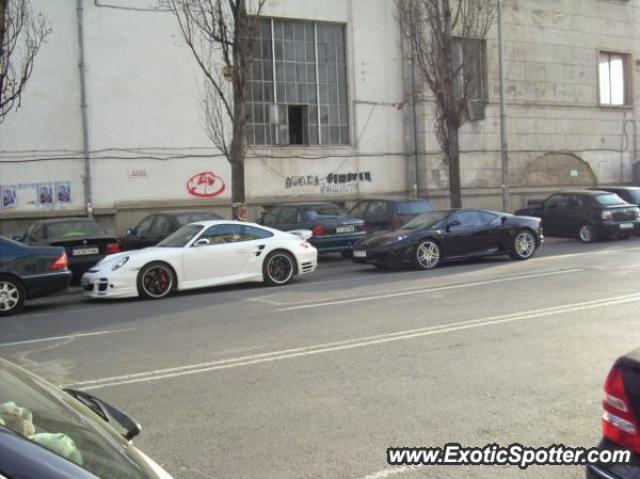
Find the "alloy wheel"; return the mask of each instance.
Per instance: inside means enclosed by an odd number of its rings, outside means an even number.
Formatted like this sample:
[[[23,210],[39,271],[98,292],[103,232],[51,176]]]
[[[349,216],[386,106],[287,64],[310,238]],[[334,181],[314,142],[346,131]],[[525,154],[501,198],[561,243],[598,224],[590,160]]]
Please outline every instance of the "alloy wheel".
[[[526,231],[521,231],[516,237],[514,242],[516,254],[521,258],[525,259],[530,257],[534,254],[535,250],[535,241],[533,237],[530,233]]]
[[[20,301],[20,291],[12,282],[6,281],[0,281],[0,311],[4,312],[8,312],[14,309],[19,305]]]
[[[266,271],[270,281],[275,284],[285,284],[290,280],[294,273],[294,268],[291,257],[289,255],[282,253],[276,253],[270,257],[266,266]]]
[[[419,245],[416,251],[416,258],[417,262],[422,269],[431,269],[435,267],[439,263],[440,259],[440,250],[438,246],[435,242],[429,240],[424,242]]]
[[[159,266],[154,266],[145,271],[142,280],[142,287],[147,295],[153,298],[160,298],[168,294],[171,290],[173,286],[173,280],[172,273],[166,267],[157,265]]]
[[[587,243],[591,243],[594,239],[594,234],[593,227],[585,224],[580,227],[579,234],[579,238],[582,242]]]

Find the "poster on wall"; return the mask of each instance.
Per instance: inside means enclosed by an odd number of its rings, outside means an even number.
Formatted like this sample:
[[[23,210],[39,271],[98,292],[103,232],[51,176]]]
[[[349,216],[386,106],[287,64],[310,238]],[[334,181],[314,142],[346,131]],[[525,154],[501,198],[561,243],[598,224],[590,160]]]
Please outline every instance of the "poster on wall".
[[[15,208],[17,203],[17,185],[4,185],[0,186],[1,204],[1,209],[10,208]]]
[[[54,202],[53,187],[51,183],[40,183],[37,185],[38,203],[43,206],[53,206]]]
[[[56,182],[55,185],[56,198],[56,202],[64,204],[67,203],[71,203],[71,183],[67,181],[68,182]]]

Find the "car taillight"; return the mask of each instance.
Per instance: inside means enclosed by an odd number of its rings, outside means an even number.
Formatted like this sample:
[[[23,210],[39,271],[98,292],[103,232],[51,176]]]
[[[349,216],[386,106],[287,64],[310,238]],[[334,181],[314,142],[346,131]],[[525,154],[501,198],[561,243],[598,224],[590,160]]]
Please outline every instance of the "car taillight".
[[[602,211],[601,216],[602,220],[611,220],[612,218],[612,212],[610,211]]]
[[[640,218],[640,208],[634,208],[633,213],[634,211],[635,217],[636,219]]]
[[[404,224],[404,222],[401,217],[397,216],[394,216],[391,221],[391,224],[394,229],[397,228],[398,228]]]
[[[116,243],[110,243],[106,245],[105,251],[107,255],[113,254],[121,252],[120,244]]]
[[[63,270],[67,269],[68,265],[68,258],[66,252],[63,252],[55,261],[50,268],[52,270]]]
[[[313,226],[312,230],[313,236],[321,236],[325,234],[325,229],[323,225],[321,224],[317,224]]]
[[[311,244],[306,241],[304,241],[300,243],[300,246],[306,249],[307,249],[311,248]]]
[[[603,402],[604,411],[602,424],[604,436],[619,446],[625,447],[637,453],[640,453],[640,429],[638,426],[638,422],[630,406],[630,402],[624,385],[622,369],[614,366],[607,377],[605,384],[605,398]]]

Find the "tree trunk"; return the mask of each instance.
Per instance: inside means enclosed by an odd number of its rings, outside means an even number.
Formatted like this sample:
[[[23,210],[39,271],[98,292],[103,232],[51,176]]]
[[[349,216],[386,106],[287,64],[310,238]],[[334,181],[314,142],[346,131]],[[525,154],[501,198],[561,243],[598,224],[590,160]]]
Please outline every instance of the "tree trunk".
[[[454,124],[449,123],[447,128],[448,132],[449,144],[447,153],[449,170],[449,186],[450,204],[451,208],[462,208],[460,165],[459,136],[459,127]]]
[[[235,6],[235,42],[233,48],[233,68],[232,72],[233,92],[233,127],[231,145],[229,154],[232,172],[232,216],[233,220],[248,221],[247,215],[245,185],[245,157],[246,147],[244,137],[244,132],[246,124],[245,110],[248,73],[250,66],[250,41],[248,26],[248,18],[245,0],[238,0]]]

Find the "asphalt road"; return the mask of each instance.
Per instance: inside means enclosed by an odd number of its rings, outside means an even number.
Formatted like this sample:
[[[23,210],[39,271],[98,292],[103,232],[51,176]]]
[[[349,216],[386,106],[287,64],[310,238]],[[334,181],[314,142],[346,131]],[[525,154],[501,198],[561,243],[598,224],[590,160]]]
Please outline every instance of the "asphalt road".
[[[0,320],[0,355],[61,384],[76,384],[125,409],[143,424],[143,434],[134,441],[178,479],[219,478],[320,478],[359,479],[402,478],[582,478],[583,468],[534,466],[525,471],[509,467],[461,467],[395,468],[386,465],[387,446],[439,446],[453,441],[468,445],[501,444],[592,446],[599,440],[603,381],[615,357],[640,346],[640,291],[640,237],[627,240],[584,245],[568,240],[550,240],[536,257],[523,263],[501,258],[448,265],[428,273],[405,270],[382,272],[335,258],[323,260],[318,271],[282,288],[244,286],[185,293],[157,302],[133,300],[106,302],[86,301],[78,292],[40,300],[27,307],[23,315]]]

